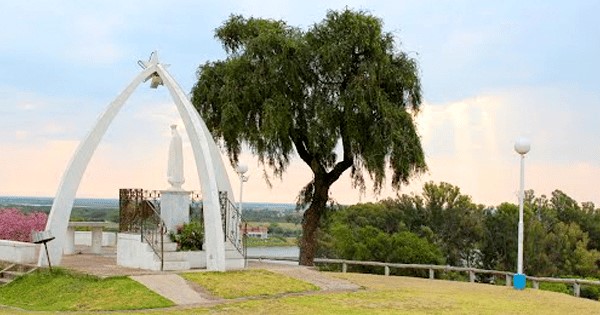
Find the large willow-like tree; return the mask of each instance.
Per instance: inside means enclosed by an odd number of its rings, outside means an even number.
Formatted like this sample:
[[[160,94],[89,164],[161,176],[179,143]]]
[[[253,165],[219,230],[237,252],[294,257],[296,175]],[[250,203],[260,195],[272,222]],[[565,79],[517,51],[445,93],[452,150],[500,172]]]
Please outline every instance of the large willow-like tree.
[[[208,62],[198,68],[198,80],[193,89],[192,101],[214,136],[223,142],[232,164],[236,165],[243,144],[249,146],[261,163],[271,169],[275,176],[280,177],[296,154],[311,168],[313,177],[300,193],[298,201],[307,207],[302,221],[303,233],[300,242],[300,264],[312,265],[316,249],[316,234],[320,219],[327,208],[330,187],[349,168],[354,187],[364,191],[366,173],[373,180],[375,192],[380,191],[388,174],[395,189],[409,180],[410,176],[426,169],[420,138],[416,130],[414,119],[421,103],[421,90],[417,64],[414,60],[396,48],[392,34],[382,31],[382,20],[364,12],[345,10],[329,12],[324,20],[304,31],[280,21],[232,16],[216,31],[216,37],[222,43],[228,57],[224,60]]]

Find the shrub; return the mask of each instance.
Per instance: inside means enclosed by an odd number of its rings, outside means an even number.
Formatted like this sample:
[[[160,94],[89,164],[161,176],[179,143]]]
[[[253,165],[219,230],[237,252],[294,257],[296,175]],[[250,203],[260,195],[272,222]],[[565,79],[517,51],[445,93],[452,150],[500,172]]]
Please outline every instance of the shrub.
[[[202,245],[204,241],[204,228],[201,223],[196,221],[191,222],[177,227],[177,231],[175,233],[171,232],[170,235],[171,240],[178,243],[178,250],[182,250],[186,251],[193,250],[202,250]]]
[[[599,299],[600,301],[600,288],[597,286],[588,286],[582,285],[581,288],[580,296],[586,298],[598,301]]]
[[[8,208],[4,209],[0,209],[0,239],[27,242],[31,242],[32,240],[31,235],[32,231],[41,231],[45,229],[47,218],[47,214],[40,212],[34,212],[27,214],[22,213],[20,210],[13,208]]]

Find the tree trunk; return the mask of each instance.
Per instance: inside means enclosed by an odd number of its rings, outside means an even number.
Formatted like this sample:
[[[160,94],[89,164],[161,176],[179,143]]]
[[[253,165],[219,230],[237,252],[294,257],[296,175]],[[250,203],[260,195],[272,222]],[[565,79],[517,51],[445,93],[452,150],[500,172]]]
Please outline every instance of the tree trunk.
[[[303,233],[300,242],[300,253],[299,264],[301,265],[312,266],[315,256],[317,248],[317,242],[316,235],[322,213],[324,213],[328,199],[328,193],[330,185],[325,184],[321,181],[315,179],[315,183],[312,202],[304,214],[302,223]]]

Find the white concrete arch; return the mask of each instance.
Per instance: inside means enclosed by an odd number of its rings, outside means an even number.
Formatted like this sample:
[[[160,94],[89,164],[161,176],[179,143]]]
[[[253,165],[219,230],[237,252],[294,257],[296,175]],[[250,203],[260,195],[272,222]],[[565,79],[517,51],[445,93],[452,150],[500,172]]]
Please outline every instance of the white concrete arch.
[[[233,200],[233,194],[227,174],[217,146],[204,122],[175,80],[158,61],[155,51],[148,62],[140,63],[145,68],[117,97],[100,117],[90,132],[79,145],[67,167],[55,196],[46,227],[55,236],[55,240],[48,243],[49,256],[52,264],[60,264],[66,239],[67,228],[74,200],[83,175],[97,147],[112,121],[140,83],[149,78],[158,76],[169,91],[183,121],[190,140],[196,164],[198,175],[202,190],[205,228],[205,238],[208,270],[225,271],[224,233],[222,227],[219,200],[219,191],[227,191],[229,198]],[[48,264],[44,251],[40,251],[38,265],[43,266]]]

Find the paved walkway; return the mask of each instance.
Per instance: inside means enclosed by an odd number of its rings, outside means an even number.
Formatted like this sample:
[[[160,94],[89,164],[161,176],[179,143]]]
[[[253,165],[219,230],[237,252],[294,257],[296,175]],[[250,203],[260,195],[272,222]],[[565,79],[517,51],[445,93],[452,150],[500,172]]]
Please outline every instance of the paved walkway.
[[[76,245],[76,254],[70,255],[64,255],[60,266],[83,273],[93,275],[100,277],[121,276],[159,274],[159,272],[141,269],[123,267],[116,264],[116,247],[102,247],[102,254],[91,254],[89,246],[84,246]]]
[[[144,285],[151,290],[179,305],[200,304],[205,304],[214,300],[201,294],[190,286],[188,284],[183,278],[175,274],[158,274],[156,275],[150,275],[130,276],[130,278]]]

